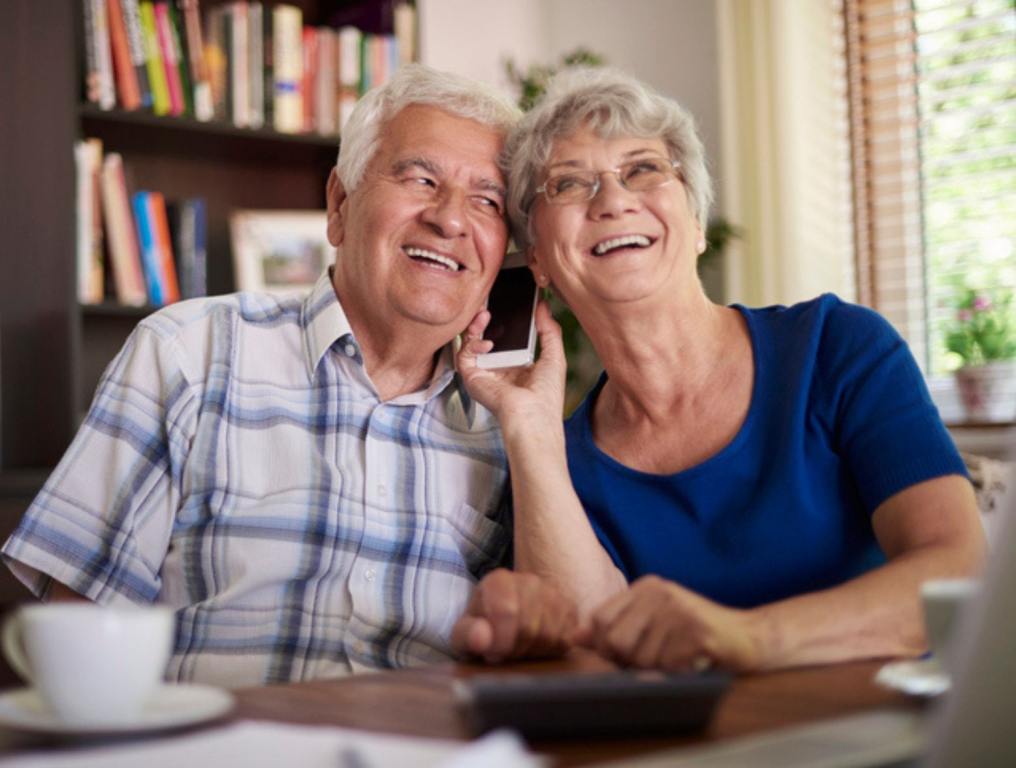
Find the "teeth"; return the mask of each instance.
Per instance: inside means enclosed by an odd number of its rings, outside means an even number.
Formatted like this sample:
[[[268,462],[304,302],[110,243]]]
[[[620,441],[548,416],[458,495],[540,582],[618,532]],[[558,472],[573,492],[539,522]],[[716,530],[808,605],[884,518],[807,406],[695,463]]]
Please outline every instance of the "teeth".
[[[628,246],[648,247],[651,244],[649,238],[643,235],[626,235],[604,241],[596,245],[593,250],[594,254],[598,256],[617,248]]]
[[[411,258],[425,259],[441,265],[452,271],[457,271],[461,268],[459,264],[451,259],[442,255],[429,250],[413,247],[408,247],[404,250]]]

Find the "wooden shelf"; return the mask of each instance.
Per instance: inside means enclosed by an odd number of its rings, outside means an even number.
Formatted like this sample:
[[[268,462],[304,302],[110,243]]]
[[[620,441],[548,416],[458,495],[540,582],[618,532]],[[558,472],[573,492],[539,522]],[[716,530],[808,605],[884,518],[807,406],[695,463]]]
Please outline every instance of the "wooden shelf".
[[[123,317],[138,320],[160,309],[152,305],[136,306],[125,305],[112,302],[105,302],[100,304],[79,304],[81,312],[84,317]]]
[[[78,106],[79,115],[87,128],[89,123],[117,125],[138,126],[176,132],[187,132],[193,134],[201,134],[279,143],[305,145],[333,150],[337,149],[339,137],[305,133],[297,134],[281,133],[269,128],[252,129],[238,127],[230,123],[219,121],[202,122],[189,117],[159,116],[143,110],[127,111],[119,109],[103,110],[92,104],[85,103]]]

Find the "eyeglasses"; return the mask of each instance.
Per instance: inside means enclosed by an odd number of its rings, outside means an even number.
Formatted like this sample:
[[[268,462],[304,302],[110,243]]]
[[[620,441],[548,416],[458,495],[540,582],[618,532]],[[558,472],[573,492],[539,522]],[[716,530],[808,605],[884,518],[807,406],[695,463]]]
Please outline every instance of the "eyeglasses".
[[[646,157],[627,162],[614,169],[597,171],[591,170],[573,171],[550,177],[546,182],[535,190],[537,194],[542,193],[550,204],[567,204],[587,202],[595,198],[602,185],[600,180],[604,174],[614,174],[623,188],[632,192],[640,192],[664,186],[680,176],[680,162],[658,157]]]

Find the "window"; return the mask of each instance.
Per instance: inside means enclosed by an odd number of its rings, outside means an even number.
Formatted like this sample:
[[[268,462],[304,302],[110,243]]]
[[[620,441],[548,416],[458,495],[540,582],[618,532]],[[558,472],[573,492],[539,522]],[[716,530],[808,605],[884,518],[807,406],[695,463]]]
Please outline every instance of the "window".
[[[944,336],[963,288],[1016,291],[1016,2],[1012,0],[844,0],[844,12],[850,106],[858,299],[882,312],[902,332],[929,375],[945,373],[958,363],[945,350]]]

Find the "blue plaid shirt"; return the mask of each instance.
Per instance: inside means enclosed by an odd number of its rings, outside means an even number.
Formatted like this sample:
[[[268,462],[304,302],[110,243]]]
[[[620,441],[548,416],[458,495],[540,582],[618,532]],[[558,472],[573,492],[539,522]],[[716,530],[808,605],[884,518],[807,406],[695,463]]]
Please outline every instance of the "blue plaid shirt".
[[[232,686],[333,676],[364,669],[401,666],[448,659],[450,629],[463,610],[477,578],[506,559],[509,543],[506,461],[495,420],[461,390],[446,348],[426,389],[382,403],[365,370],[357,343],[326,273],[303,301],[249,293],[189,301],[172,306],[142,321],[104,375],[83,428],[1,552],[7,565],[38,595],[54,578],[100,604],[162,602],[177,608],[177,635],[168,677]]]

